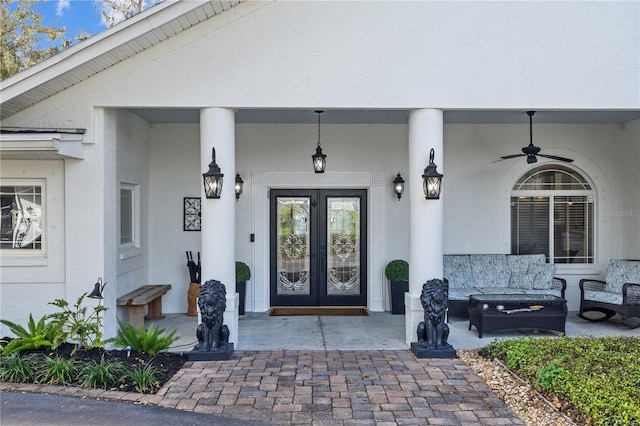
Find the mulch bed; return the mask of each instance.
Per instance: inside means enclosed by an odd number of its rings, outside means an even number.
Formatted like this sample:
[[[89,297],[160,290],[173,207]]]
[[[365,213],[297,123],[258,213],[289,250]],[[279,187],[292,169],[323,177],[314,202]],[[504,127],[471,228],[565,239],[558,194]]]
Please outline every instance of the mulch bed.
[[[93,348],[88,350],[78,349],[72,356],[71,354],[76,345],[70,343],[66,343],[59,346],[56,350],[23,352],[24,355],[36,353],[52,357],[58,356],[62,358],[68,359],[72,358],[84,364],[93,360],[99,363],[103,356],[106,361],[122,362],[128,370],[151,363],[157,368],[157,383],[153,390],[145,393],[155,393],[178,372],[187,360],[186,355],[166,352],[161,352],[154,356],[133,351],[129,354],[124,350],[106,350],[102,348]],[[110,390],[128,392],[136,392],[133,382],[126,377],[121,379],[117,386],[109,389]],[[81,382],[69,383],[72,386],[81,386]],[[4,338],[4,340],[12,340],[9,338]]]

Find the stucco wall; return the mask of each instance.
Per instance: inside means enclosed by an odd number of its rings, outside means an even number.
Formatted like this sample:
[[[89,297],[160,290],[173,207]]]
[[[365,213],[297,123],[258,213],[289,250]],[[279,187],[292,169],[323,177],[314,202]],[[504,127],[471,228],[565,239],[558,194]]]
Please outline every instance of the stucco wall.
[[[440,168],[444,173],[444,253],[506,253],[510,251],[509,228],[509,192],[516,179],[531,167],[523,158],[492,163],[499,156],[517,152],[528,143],[528,125],[480,124],[449,124],[445,126],[444,163]],[[534,141],[548,153],[567,156],[575,160],[573,165],[593,182],[598,193],[596,216],[599,232],[596,237],[598,264],[592,267],[559,266],[559,274],[569,281],[570,309],[577,309],[577,282],[581,277],[602,274],[609,257],[632,256],[639,232],[633,217],[625,221],[607,216],[607,211],[617,203],[627,203],[627,192],[633,190],[623,181],[637,178],[637,170],[623,170],[618,166],[630,152],[628,132],[620,125],[573,125],[539,124],[534,126]],[[163,279],[175,287],[164,299],[167,312],[185,312],[188,278],[184,250],[199,251],[200,233],[182,231],[182,202],[184,196],[199,196],[202,171],[198,169],[199,130],[197,125],[152,125],[151,130],[151,228],[163,232],[152,232],[150,238],[150,281],[157,282]],[[385,204],[385,259],[408,258],[408,239],[429,236],[408,236],[408,193],[399,202],[392,193],[391,180],[399,170],[409,185],[419,183],[421,179],[407,176],[408,147],[406,125],[322,125],[322,147],[328,158],[328,171],[384,171],[389,182]],[[265,230],[252,229],[255,214],[251,203],[251,171],[309,171],[311,162],[310,157],[315,145],[317,128],[313,125],[239,124],[236,129],[236,165],[245,182],[245,190],[237,204],[236,257],[254,268],[249,234],[267,235]],[[227,177],[225,190],[232,190],[232,172],[221,166]],[[248,294],[248,306],[250,310],[252,297]],[[250,283],[250,293],[257,283]]]
[[[624,137],[624,144],[622,160],[622,170],[624,171],[623,184],[623,195],[621,207],[621,211],[611,212],[612,216],[615,215],[622,223],[624,235],[622,239],[622,254],[627,258],[636,259],[640,259],[640,167],[637,167],[640,163],[640,120],[624,124],[622,130]]]
[[[121,296],[145,284],[165,284],[164,280],[154,281],[149,281],[149,256],[150,250],[149,227],[149,212],[150,138],[149,124],[136,115],[124,110],[118,110],[116,117],[116,162],[108,165],[110,169],[115,171],[112,181],[105,186],[105,213],[111,216],[105,220],[115,226],[114,231],[105,235],[107,247],[114,247],[113,251],[106,256],[106,262],[113,263],[108,269],[115,268],[116,280],[113,284],[115,288],[116,296]],[[138,210],[139,221],[134,224],[134,237],[138,242],[134,249],[123,249],[120,245],[120,184],[136,185],[138,199],[134,201],[134,210]],[[118,316],[126,318],[125,308],[117,308]],[[111,316],[115,313],[117,309],[112,309]]]
[[[424,107],[459,109],[637,109],[640,104],[639,4],[635,2],[306,2],[247,2],[91,77],[1,122],[5,126],[87,129],[84,160],[65,160],[65,289],[58,283],[30,290],[42,301],[55,293],[72,301],[104,273],[110,303],[106,333],[114,331],[115,297],[146,281],[173,283],[164,308],[168,312],[185,312],[187,272],[183,250],[198,251],[198,233],[182,232],[182,197],[201,193],[197,126],[151,125],[123,111],[121,107],[222,107],[407,109]],[[490,163],[499,156],[516,152],[528,142],[527,125],[445,125],[444,164],[445,252],[505,252],[504,191],[527,167],[521,160]],[[640,257],[640,226],[635,216],[606,215],[606,210],[637,210],[640,200],[638,122],[625,125],[535,125],[535,142],[547,152],[576,158],[575,165],[589,175],[598,190],[598,257]],[[239,125],[237,129],[237,167],[246,181],[246,192],[238,203],[237,258],[251,264],[247,231],[253,212],[250,205],[250,171],[307,170],[316,140],[315,126]],[[323,125],[323,146],[332,170],[384,170],[389,183],[400,170],[410,186],[420,177],[406,177],[407,138],[405,125]],[[136,258],[118,259],[118,184],[123,180],[139,179],[142,190],[141,256]],[[389,185],[385,223],[387,259],[408,257],[408,202],[396,202]],[[19,294],[2,279],[2,305],[29,306],[29,295]],[[577,272],[570,277],[570,308],[576,309]],[[230,191],[233,171],[227,170],[226,188]],[[474,215],[467,214],[470,201],[475,206]],[[22,310],[15,319],[26,318]]]
[[[463,109],[485,108],[544,109],[633,109],[640,105],[639,3],[630,2],[246,2],[221,15],[185,31],[65,90],[6,120],[6,124],[17,125],[92,128],[92,106],[203,106],[305,108],[313,107],[352,108],[412,108],[425,107]]]
[[[30,312],[34,312],[34,318],[37,322],[43,314],[53,312],[57,309],[47,304],[57,298],[66,298],[65,251],[65,188],[64,162],[57,160],[39,161],[1,161],[0,166],[0,175],[3,180],[3,185],[26,184],[34,180],[43,184],[44,200],[42,212],[43,226],[43,247],[45,254],[41,256],[26,255],[19,253],[4,254],[1,260],[2,264],[0,275],[0,318],[9,319],[20,324],[26,324]],[[5,336],[8,330],[3,324],[0,335]]]
[[[150,233],[150,281],[164,279],[175,288],[165,296],[164,307],[167,312],[186,312],[186,295],[189,278],[184,251],[191,250],[195,255],[200,247],[200,238],[217,238],[213,235],[183,231],[183,196],[199,197],[203,180],[199,168],[199,127],[195,125],[153,125],[151,132],[151,229],[163,231]],[[253,269],[252,248],[249,238],[251,233],[259,233],[259,238],[268,237],[268,230],[255,230],[253,224],[254,212],[252,207],[251,172],[263,171],[296,172],[311,170],[311,157],[317,142],[317,127],[313,125],[260,125],[238,124],[236,128],[236,166],[245,181],[244,191],[237,203],[236,214],[236,258],[245,262]],[[408,151],[406,125],[322,125],[322,147],[328,158],[327,175],[334,171],[384,171],[390,182],[398,171],[405,175]],[[389,186],[384,208],[388,219],[384,231],[386,235],[386,251],[388,259],[399,258],[408,259],[408,203],[405,198],[399,202]],[[233,171],[228,170],[221,164],[222,171],[225,175],[225,191],[233,191]],[[248,287],[247,306],[251,309],[256,284],[253,277]]]

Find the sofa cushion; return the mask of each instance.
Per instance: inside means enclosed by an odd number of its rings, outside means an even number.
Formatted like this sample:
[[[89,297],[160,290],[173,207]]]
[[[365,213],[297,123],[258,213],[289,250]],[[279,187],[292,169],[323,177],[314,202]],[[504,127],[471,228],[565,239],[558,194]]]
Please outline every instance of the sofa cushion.
[[[471,266],[468,255],[445,255],[443,258],[443,271],[444,277],[449,281],[449,289],[464,288],[472,288],[471,281]]]
[[[550,289],[534,289],[528,290],[527,289],[526,294],[544,294],[551,295],[559,297],[562,297],[562,293],[560,289],[552,288]]]
[[[509,288],[520,289],[524,289],[526,290],[533,289],[535,280],[537,275],[536,273],[530,274],[526,273],[526,269],[524,272],[516,271],[512,272],[510,277]]]
[[[450,287],[448,296],[449,300],[461,300],[468,301],[470,295],[477,294],[483,293],[474,288],[465,288],[451,289]]]
[[[608,266],[605,279],[606,283],[604,289],[606,291],[614,293],[622,293],[622,286],[627,282],[640,283],[640,261],[636,261],[616,259],[611,259]]]
[[[528,270],[527,275],[535,274],[533,285],[533,289],[537,289],[544,290],[551,289],[553,285],[553,277],[556,271],[556,265],[554,264],[542,263],[544,264],[530,264]]]
[[[602,291],[584,290],[584,299],[587,300],[620,305],[621,305],[623,301],[622,293],[615,293],[606,291]]]
[[[507,259],[508,269],[511,274],[516,273],[526,273],[527,270],[530,264],[541,264],[546,263],[546,258],[544,254],[528,254],[526,255],[507,255]]]
[[[502,254],[478,254],[476,255],[470,255],[469,258],[471,265],[471,281],[474,287],[480,288],[495,287],[507,288],[509,285],[509,275],[506,255]]]
[[[513,288],[505,287],[484,287],[482,288],[477,288],[477,293],[488,294],[525,294],[529,292],[522,289]]]

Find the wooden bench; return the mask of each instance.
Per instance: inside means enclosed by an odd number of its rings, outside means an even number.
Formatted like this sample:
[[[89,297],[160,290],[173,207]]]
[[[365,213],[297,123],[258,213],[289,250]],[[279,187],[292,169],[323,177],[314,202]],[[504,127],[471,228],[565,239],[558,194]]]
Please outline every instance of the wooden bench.
[[[152,320],[156,320],[164,318],[162,311],[162,296],[168,292],[171,288],[171,284],[163,284],[161,285],[145,285],[127,294],[122,296],[117,299],[117,306],[127,306],[128,322],[135,327],[144,327],[144,317],[145,306],[148,306],[148,313],[145,319]]]

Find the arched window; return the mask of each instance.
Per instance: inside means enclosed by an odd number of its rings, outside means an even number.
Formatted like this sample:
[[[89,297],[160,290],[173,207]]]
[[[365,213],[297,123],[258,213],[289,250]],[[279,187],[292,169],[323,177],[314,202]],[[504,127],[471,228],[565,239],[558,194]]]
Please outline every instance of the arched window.
[[[571,263],[594,264],[594,208],[595,192],[587,180],[580,173],[566,166],[548,164],[536,167],[521,176],[512,189],[511,198],[511,254],[527,254],[542,253],[546,255],[548,262],[558,264]]]

